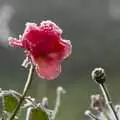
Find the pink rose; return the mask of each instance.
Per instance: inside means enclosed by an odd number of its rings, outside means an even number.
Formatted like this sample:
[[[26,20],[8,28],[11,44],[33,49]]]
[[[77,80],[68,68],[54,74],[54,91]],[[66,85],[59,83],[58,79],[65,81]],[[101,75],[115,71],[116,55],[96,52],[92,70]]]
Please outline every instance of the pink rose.
[[[47,20],[48,21],[43,21],[38,25],[34,23],[27,23],[26,26],[25,30],[22,36],[18,37],[20,38],[18,39],[11,37],[9,37],[9,44],[14,47],[20,47],[25,49],[26,55],[30,58],[31,62],[35,65],[36,71],[39,77],[43,78],[41,79],[51,80],[57,78],[61,71],[61,62],[71,54],[72,48],[71,42],[68,40],[64,40],[61,35],[62,35],[62,31],[54,22]]]

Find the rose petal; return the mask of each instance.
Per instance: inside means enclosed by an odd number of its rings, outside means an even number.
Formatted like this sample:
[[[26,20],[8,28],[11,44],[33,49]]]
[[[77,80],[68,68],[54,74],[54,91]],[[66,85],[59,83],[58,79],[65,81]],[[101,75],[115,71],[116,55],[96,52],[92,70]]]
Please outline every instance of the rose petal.
[[[62,44],[63,42],[65,49],[64,47],[63,55],[63,59],[65,59],[71,54],[72,50],[72,46],[70,40],[61,40]]]
[[[44,62],[40,62],[39,64],[36,64],[36,71],[39,77],[43,78],[41,79],[51,80],[56,79],[58,77],[61,72],[61,67],[60,63],[57,62],[59,61],[55,62],[55,61],[51,63],[52,62],[48,62],[42,61]]]
[[[36,23],[27,22],[25,25],[26,25],[26,27],[24,31],[23,36],[24,36],[30,32],[32,30],[38,28]]]
[[[41,22],[39,27],[42,32],[42,30],[48,32],[52,32],[52,34],[56,34],[61,36],[62,32],[63,32],[62,29],[53,22],[49,20],[45,20],[47,21],[43,21]]]
[[[8,38],[9,44],[10,46],[15,47],[23,47],[22,41],[12,37],[10,37]]]

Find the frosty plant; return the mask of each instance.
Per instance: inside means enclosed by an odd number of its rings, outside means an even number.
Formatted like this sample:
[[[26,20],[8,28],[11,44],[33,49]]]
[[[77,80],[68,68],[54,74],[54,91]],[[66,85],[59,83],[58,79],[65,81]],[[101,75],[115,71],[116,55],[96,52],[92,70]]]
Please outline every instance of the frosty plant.
[[[36,71],[37,75],[41,78],[45,80],[53,80],[57,78],[60,75],[61,71],[61,65],[62,61],[68,57],[71,54],[72,48],[71,42],[62,38],[62,31],[54,22],[47,20],[48,21],[43,21],[38,25],[34,23],[26,23],[26,27],[23,34],[19,36],[19,39],[17,39],[12,37],[8,37],[10,46],[15,47],[23,48],[25,53],[25,59],[22,64],[22,66],[29,70],[27,79],[22,94],[17,92],[13,90],[0,90],[0,102],[4,104],[3,105],[1,104],[0,116],[0,120],[12,120],[19,119],[21,120],[21,115],[23,112],[27,112],[25,116],[26,120],[55,120],[56,114],[57,114],[60,103],[61,94],[65,94],[65,90],[61,87],[57,87],[57,92],[56,103],[54,109],[52,110],[48,108],[48,99],[47,97],[43,98],[41,102],[37,102],[35,99],[28,96],[26,96],[28,89],[29,89],[32,82],[32,79],[34,71]]]
[[[91,102],[90,109],[92,110],[87,110],[85,111],[85,115],[89,117],[92,120],[120,120],[120,105],[115,105],[115,107],[112,103],[112,101],[108,90],[106,84],[105,86],[106,77],[105,72],[103,68],[97,68],[93,70],[91,75],[93,80],[98,84],[102,93],[102,95],[98,94],[94,95],[91,96]]]

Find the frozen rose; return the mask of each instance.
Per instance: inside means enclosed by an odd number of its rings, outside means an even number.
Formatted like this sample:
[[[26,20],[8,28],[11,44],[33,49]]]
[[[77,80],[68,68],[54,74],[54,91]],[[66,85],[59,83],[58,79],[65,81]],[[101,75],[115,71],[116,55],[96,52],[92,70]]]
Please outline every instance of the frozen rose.
[[[61,62],[71,54],[72,48],[71,42],[68,40],[63,39],[61,35],[62,35],[62,31],[54,22],[47,20],[48,21],[43,21],[38,25],[34,23],[27,23],[23,35],[20,36],[19,39],[13,38],[14,37],[9,37],[9,44],[14,47],[20,47],[25,49],[26,56],[30,58],[31,62],[35,65],[36,71],[39,77],[43,78],[41,79],[51,80],[57,78],[61,71]]]

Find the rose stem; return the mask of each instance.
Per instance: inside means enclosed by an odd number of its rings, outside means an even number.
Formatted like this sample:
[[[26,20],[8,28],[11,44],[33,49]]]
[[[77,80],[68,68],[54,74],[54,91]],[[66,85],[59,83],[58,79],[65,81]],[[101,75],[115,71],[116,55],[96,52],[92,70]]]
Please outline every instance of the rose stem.
[[[17,105],[15,110],[9,119],[9,120],[13,120],[17,113],[20,108],[21,105],[24,100],[24,96],[25,97],[28,90],[31,84],[34,70],[34,67],[31,63],[31,66],[30,66],[28,75],[27,80],[25,86],[23,90],[22,97],[21,95],[20,100],[18,104],[19,105]]]
[[[106,88],[105,84],[99,84],[102,92],[104,96],[106,103],[108,106],[111,112],[115,119],[115,120],[119,120],[119,119],[113,106],[112,101],[109,94],[107,87]]]

